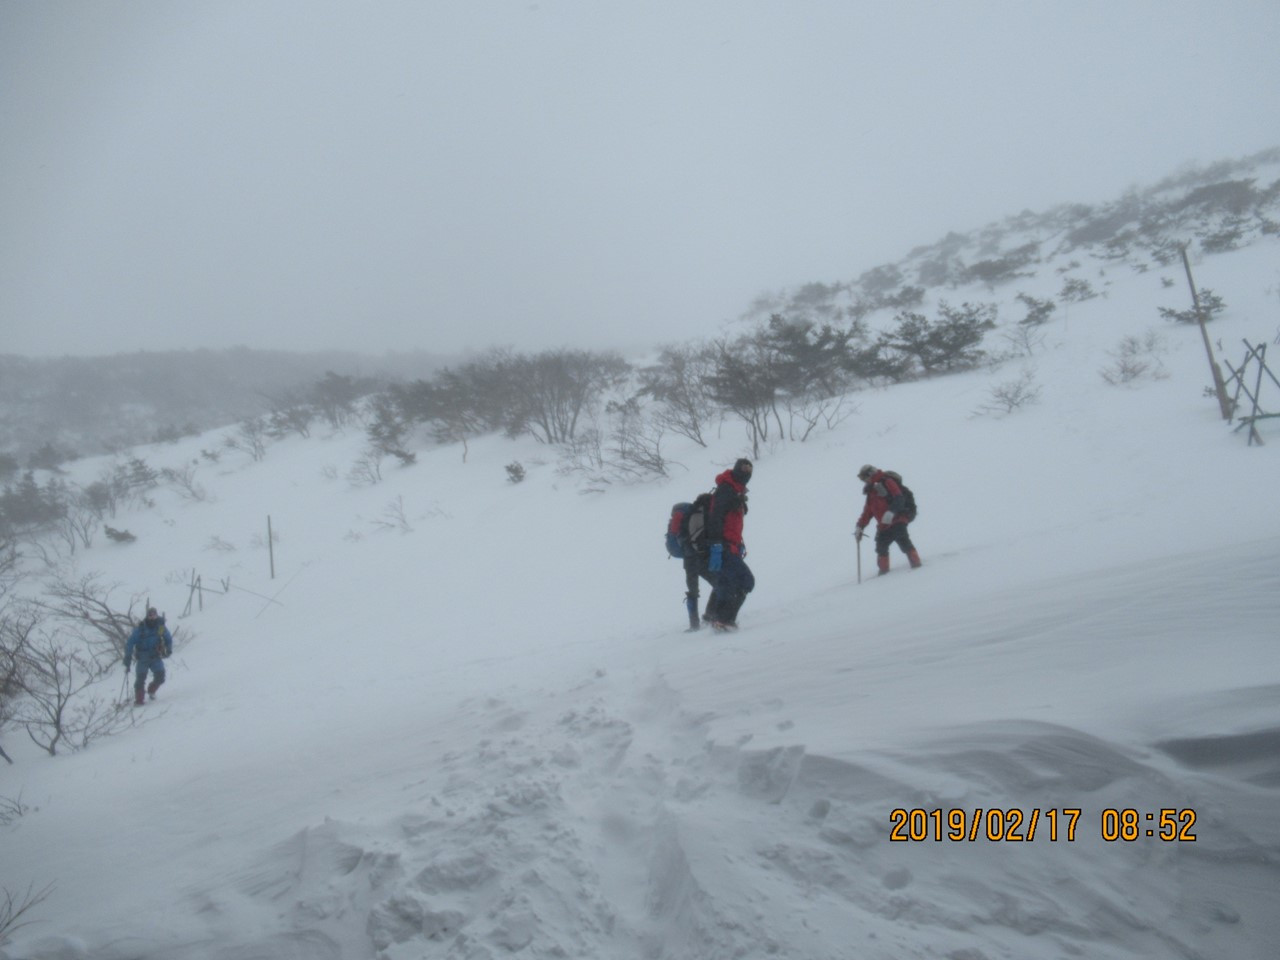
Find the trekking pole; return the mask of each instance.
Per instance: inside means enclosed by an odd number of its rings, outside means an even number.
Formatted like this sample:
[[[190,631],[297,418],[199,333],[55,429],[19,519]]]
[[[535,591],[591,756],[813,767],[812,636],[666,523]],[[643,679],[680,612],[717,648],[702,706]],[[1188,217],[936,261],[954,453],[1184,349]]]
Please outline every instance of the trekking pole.
[[[857,564],[857,583],[860,584],[862,579],[861,574],[861,538],[855,533]]]

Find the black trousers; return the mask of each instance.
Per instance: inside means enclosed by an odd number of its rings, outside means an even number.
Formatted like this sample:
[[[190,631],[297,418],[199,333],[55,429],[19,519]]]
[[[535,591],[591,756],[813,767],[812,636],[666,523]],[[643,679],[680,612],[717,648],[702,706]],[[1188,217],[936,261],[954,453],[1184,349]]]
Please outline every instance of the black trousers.
[[[909,553],[915,549],[908,532],[908,524],[902,523],[878,528],[875,539],[875,552],[879,555],[888,556],[890,545],[896,542],[904,553]]]
[[[686,598],[692,600],[696,609],[699,598],[699,578],[705,580],[712,588],[708,603],[709,610],[716,601],[715,592],[716,577],[707,568],[707,555],[695,555],[684,557],[683,561],[686,578]]]

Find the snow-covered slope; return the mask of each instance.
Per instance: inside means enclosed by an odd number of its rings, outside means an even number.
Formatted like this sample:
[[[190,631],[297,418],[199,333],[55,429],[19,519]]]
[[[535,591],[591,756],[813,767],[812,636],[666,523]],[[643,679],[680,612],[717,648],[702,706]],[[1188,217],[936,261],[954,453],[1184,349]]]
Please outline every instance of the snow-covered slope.
[[[1280,427],[1252,448],[1218,419],[1198,330],[1159,320],[1156,305],[1185,307],[1184,289],[1163,287],[1160,272],[1111,272],[1101,297],[1059,310],[1032,356],[999,367],[857,394],[858,414],[805,444],[775,446],[757,461],[745,534],[758,584],[733,635],[684,634],[683,573],[659,546],[669,504],[701,491],[744,447],[732,422],[711,450],[672,447],[673,480],[584,495],[545,447],[493,437],[459,448],[420,449],[417,465],[355,490],[342,479],[363,445],[359,432],[274,444],[261,464],[228,455],[199,473],[212,498],[192,504],[164,492],[154,509],[117,519],[138,541],[98,544],[75,555],[77,569],[152,598],[181,628],[168,682],[140,725],[73,755],[45,758],[8,731],[0,791],[31,808],[0,831],[0,889],[55,888],[0,955],[10,960],[222,960],[546,957],[623,958],[1272,958],[1280,938],[1280,823],[1274,814],[1280,783],[1280,504],[1276,492]],[[1276,335],[1280,263],[1274,241],[1196,263],[1197,279],[1230,305],[1212,331],[1230,362]],[[851,528],[861,505],[854,473],[864,461],[900,470],[921,502],[914,535],[926,566],[876,579],[866,543],[859,586]],[[1099,375],[1124,337],[1157,334],[1163,377],[1109,387]],[[974,413],[1028,368],[1041,398],[1005,416]],[[181,620],[192,572],[232,588]],[[198,459],[209,438],[144,452],[156,466]],[[1148,838],[1166,809],[1195,839]],[[1124,820],[1105,811],[1138,810],[1137,839],[1105,840]],[[273,580],[263,542],[268,514],[278,535]],[[930,839],[893,841],[896,821]],[[516,459],[529,476],[513,486],[503,467]]]

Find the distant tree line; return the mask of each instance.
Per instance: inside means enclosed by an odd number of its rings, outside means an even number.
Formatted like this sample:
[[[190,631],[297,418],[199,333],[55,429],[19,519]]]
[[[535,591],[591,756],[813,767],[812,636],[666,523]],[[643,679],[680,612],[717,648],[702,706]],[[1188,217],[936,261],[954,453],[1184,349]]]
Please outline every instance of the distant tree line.
[[[564,349],[528,355],[498,349],[459,366],[444,368],[431,378],[388,387],[372,399],[368,435],[373,448],[386,454],[403,453],[407,436],[423,426],[436,441],[463,443],[487,433],[500,432],[511,437],[526,435],[546,445],[572,445],[601,431],[600,414],[608,421],[603,431],[616,442],[621,429],[635,446],[637,437],[673,433],[705,446],[713,425],[728,417],[744,423],[754,451],[772,439],[803,441],[816,429],[831,427],[849,413],[848,395],[859,387],[968,368],[983,361],[982,338],[994,326],[995,306],[967,304],[954,308],[943,301],[934,320],[915,312],[901,311],[892,328],[873,337],[859,320],[847,325],[788,319],[777,313],[740,334],[702,343],[666,346],[651,363],[635,367],[614,353]]]

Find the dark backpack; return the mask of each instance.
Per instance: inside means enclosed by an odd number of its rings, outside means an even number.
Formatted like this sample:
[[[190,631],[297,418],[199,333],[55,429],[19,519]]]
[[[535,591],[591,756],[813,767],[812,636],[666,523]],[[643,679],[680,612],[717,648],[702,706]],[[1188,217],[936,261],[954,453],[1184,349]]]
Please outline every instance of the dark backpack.
[[[665,541],[668,554],[672,557],[680,559],[696,554],[700,549],[704,533],[707,509],[711,498],[711,494],[701,494],[692,502],[681,502],[673,505],[667,528]]]
[[[909,521],[915,521],[917,514],[917,506],[913,492],[903,483],[901,475],[896,472],[885,470],[885,475],[893,479],[902,491],[905,507],[905,512]]]

